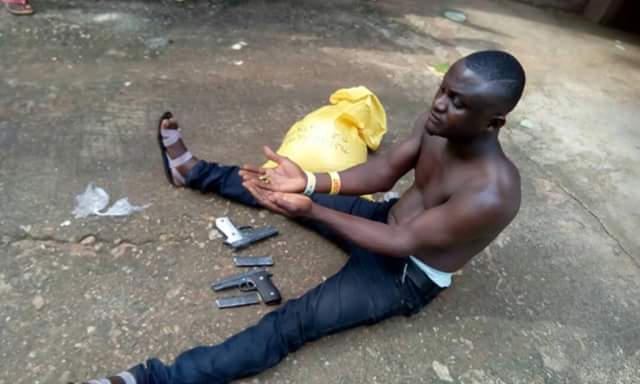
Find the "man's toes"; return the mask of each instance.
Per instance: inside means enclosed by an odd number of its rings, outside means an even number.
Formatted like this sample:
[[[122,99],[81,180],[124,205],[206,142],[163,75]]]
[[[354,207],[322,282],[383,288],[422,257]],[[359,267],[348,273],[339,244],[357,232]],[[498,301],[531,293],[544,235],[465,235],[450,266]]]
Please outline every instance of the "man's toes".
[[[172,117],[173,118],[168,119],[168,129],[178,129],[178,123],[176,119]]]
[[[163,119],[160,124],[160,128],[165,129],[178,129],[178,125],[177,121],[173,118],[169,118],[167,119]]]

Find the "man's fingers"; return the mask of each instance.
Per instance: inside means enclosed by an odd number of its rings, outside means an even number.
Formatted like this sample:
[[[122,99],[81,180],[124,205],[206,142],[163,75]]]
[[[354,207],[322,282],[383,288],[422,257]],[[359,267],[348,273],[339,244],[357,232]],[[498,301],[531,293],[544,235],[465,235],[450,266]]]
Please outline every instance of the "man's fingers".
[[[265,173],[265,169],[259,166],[250,164],[244,164],[246,165],[242,165],[241,168],[242,171],[246,171],[258,174],[263,174]]]
[[[249,172],[239,171],[239,174],[245,182],[250,181],[256,186],[264,190],[273,191],[277,190],[273,185],[270,178],[268,174],[259,175],[255,173]]]
[[[292,201],[289,194],[278,193],[272,193],[270,197],[272,201],[278,208],[286,211],[292,213],[298,211],[300,207],[296,203]]]
[[[265,194],[263,189],[256,186],[259,182],[259,180],[257,179],[251,179],[243,182],[242,185],[247,189],[248,189],[251,194],[255,197],[260,200],[264,200],[265,198]]]
[[[270,160],[278,164],[280,164],[284,159],[285,161],[285,157],[283,157],[274,152],[270,147],[264,145],[263,150],[263,151],[266,157]]]
[[[257,173],[242,171],[242,170],[238,172],[243,181],[251,181],[255,180],[259,181],[261,176],[260,174],[255,174]]]
[[[295,207],[292,207],[290,202],[283,198],[279,196],[274,196],[272,199],[274,204],[280,209],[287,210],[285,211],[290,211]]]
[[[275,204],[271,200],[272,198],[268,195],[272,193],[264,190],[257,186],[255,181],[249,181],[242,184],[254,197],[261,205],[275,212],[283,215],[288,216],[287,212]]]
[[[265,205],[269,203],[269,202],[265,196],[264,192],[258,188],[256,188],[254,184],[251,182],[244,182],[243,185],[258,201],[261,205]]]
[[[259,177],[259,175],[255,173],[242,170],[241,169],[238,173],[244,181],[245,181],[257,178]]]
[[[258,178],[263,175],[264,175],[265,170],[263,168],[253,165],[247,164],[242,166],[238,173],[245,181],[251,179]]]
[[[271,186],[257,179],[253,179],[243,182],[243,186],[258,200],[260,204],[278,213],[289,216],[288,210],[292,205],[289,203],[282,204],[281,206],[277,203],[283,199],[284,199],[284,195],[279,192],[275,192],[269,189]]]
[[[268,192],[264,195],[268,201],[269,205],[273,207],[272,209],[281,214],[286,216],[290,216],[290,213],[286,206],[282,206],[277,203],[281,200],[280,193],[276,192]]]

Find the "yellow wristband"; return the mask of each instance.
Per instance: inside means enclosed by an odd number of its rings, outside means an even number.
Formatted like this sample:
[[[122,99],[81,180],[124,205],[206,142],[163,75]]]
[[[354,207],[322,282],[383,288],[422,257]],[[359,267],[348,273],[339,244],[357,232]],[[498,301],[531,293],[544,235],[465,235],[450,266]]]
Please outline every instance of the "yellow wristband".
[[[331,180],[331,188],[329,194],[333,195],[338,194],[339,194],[341,187],[341,180],[339,175],[338,172],[329,172],[329,176]]]

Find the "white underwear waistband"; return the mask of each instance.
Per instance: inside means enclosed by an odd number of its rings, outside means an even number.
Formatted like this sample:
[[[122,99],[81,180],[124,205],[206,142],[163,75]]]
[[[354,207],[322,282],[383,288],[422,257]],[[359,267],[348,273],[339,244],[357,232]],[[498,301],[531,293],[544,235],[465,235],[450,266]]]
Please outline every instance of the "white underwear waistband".
[[[412,261],[437,285],[442,288],[445,288],[450,286],[452,282],[452,273],[441,271],[429,266],[417,258],[413,256],[409,256]]]

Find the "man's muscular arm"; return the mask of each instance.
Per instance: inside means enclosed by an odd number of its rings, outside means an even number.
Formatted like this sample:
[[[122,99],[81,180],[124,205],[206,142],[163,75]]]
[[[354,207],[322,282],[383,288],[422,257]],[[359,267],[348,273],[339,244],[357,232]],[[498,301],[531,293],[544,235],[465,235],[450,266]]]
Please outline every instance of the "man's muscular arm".
[[[392,147],[389,151],[373,158],[362,164],[357,165],[339,173],[341,180],[340,194],[347,195],[360,195],[390,190],[394,186],[398,179],[414,167],[418,158],[424,132],[424,119],[421,114],[414,125],[414,129],[408,138]],[[317,173],[316,192],[325,193],[330,192],[331,182],[327,173]]]
[[[493,193],[484,191],[467,191],[451,198],[448,202],[424,212],[408,222],[393,224],[385,224],[350,215],[321,206],[314,203],[304,215],[327,225],[341,236],[370,251],[394,257],[403,257],[422,254],[451,247],[494,234],[508,224],[515,215],[511,204],[501,201]],[[286,208],[282,201],[276,201],[277,206]]]
[[[351,195],[359,195],[383,191],[391,189],[397,180],[416,165],[424,133],[425,113],[417,119],[412,133],[407,139],[391,148],[388,152],[372,158],[365,163],[340,172],[341,182],[340,194]],[[264,150],[266,157],[278,165],[274,168],[265,169],[254,165],[244,165],[239,172],[245,182],[249,182],[264,190],[299,193],[303,191],[307,182],[306,176],[300,167],[288,158],[276,154],[269,148],[265,146]],[[330,191],[330,179],[327,173],[317,173],[315,192],[326,193]]]

